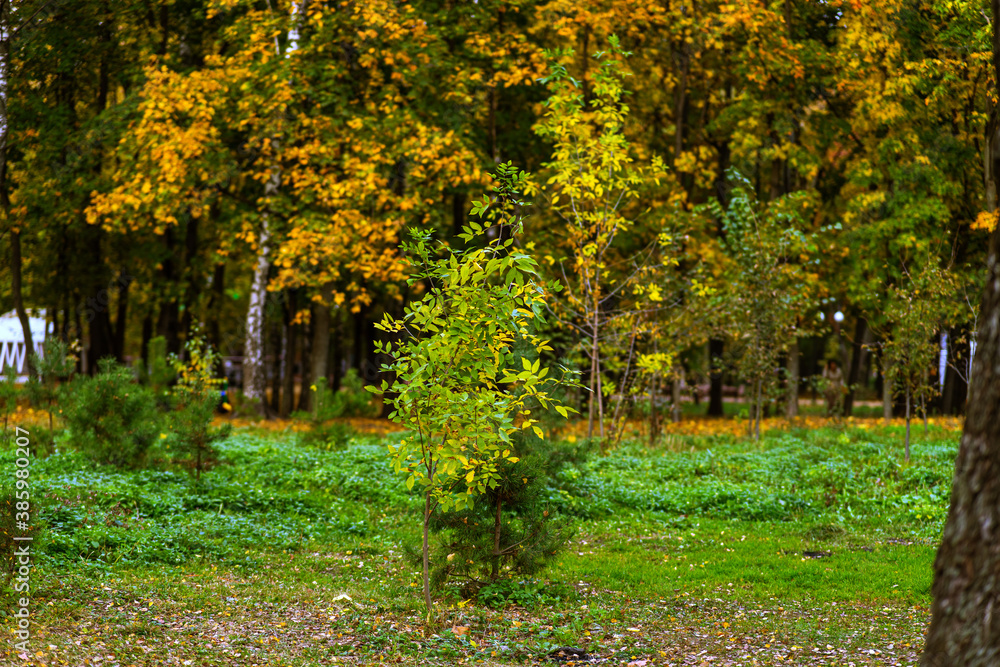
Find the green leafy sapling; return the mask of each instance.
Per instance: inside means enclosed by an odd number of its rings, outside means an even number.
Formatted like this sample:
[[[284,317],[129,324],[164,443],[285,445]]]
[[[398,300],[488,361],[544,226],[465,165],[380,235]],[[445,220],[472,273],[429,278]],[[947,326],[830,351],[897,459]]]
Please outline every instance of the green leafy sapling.
[[[231,425],[215,428],[211,426],[213,416],[220,401],[219,387],[226,380],[215,377],[215,371],[219,364],[220,357],[198,332],[194,332],[185,343],[186,358],[182,360],[173,355],[169,361],[178,378],[173,393],[179,410],[173,415],[172,426],[179,455],[186,457],[199,482],[201,472],[208,468],[215,459],[214,443],[228,436],[231,431]]]
[[[376,351],[389,357],[382,370],[395,375],[393,381],[369,388],[391,404],[390,418],[412,431],[388,449],[396,471],[406,475],[407,488],[420,488],[424,497],[422,553],[424,598],[429,623],[432,609],[429,575],[429,527],[434,511],[471,507],[475,497],[499,485],[501,462],[516,462],[510,435],[527,428],[544,437],[528,405],[553,408],[565,418],[569,409],[552,399],[546,390],[548,369],[536,358],[533,362],[514,354],[514,343],[530,346],[537,355],[552,349],[534,330],[542,321],[548,287],[539,280],[536,261],[520,249],[515,240],[523,230],[523,219],[516,213],[526,204],[518,198],[526,175],[508,163],[497,166],[493,195],[473,203],[472,214],[487,223],[470,222],[459,236],[469,248],[462,250],[441,246],[442,256],[437,259],[429,233],[413,229],[412,240],[401,245],[411,268],[410,287],[427,286],[425,296],[408,304],[401,320],[387,314],[376,327],[389,334],[390,340],[376,342]]]

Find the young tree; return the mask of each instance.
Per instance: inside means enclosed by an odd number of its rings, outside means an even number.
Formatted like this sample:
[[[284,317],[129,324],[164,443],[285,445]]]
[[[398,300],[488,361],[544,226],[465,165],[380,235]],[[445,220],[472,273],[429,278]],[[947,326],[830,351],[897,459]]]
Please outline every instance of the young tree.
[[[801,211],[809,207],[809,200],[799,192],[784,196],[762,205],[754,198],[749,180],[733,170],[729,174],[734,183],[728,208],[724,209],[717,201],[709,203],[702,209],[720,221],[725,234],[724,245],[730,264],[726,290],[717,293],[724,326],[740,348],[736,362],[739,374],[748,383],[753,410],[751,414],[754,438],[759,439],[763,402],[776,384],[779,357],[799,334],[799,323],[811,300],[811,277],[803,263],[791,260],[809,252],[810,240],[800,231],[803,226]]]
[[[185,358],[172,357],[170,361],[173,369],[177,374],[178,380],[173,392],[177,402],[178,411],[172,414],[171,429],[175,436],[178,452],[188,457],[186,462],[195,472],[196,480],[200,481],[200,474],[214,462],[215,452],[214,443],[227,437],[231,431],[230,423],[216,429],[211,426],[212,418],[220,402],[220,387],[225,380],[216,376],[220,360],[219,356],[195,329],[185,344]]]
[[[571,77],[561,59],[572,57],[571,51],[553,53],[557,60],[550,75],[543,80],[552,90],[543,119],[535,128],[537,135],[555,144],[551,160],[544,165],[550,209],[565,223],[559,227],[554,252],[566,254],[558,259],[565,295],[554,309],[558,318],[578,335],[589,362],[588,436],[592,436],[596,418],[600,435],[604,437],[603,373],[601,343],[610,330],[608,323],[623,314],[616,305],[636,274],[647,264],[652,253],[650,247],[624,256],[613,246],[618,238],[636,223],[626,208],[647,182],[657,182],[666,170],[660,157],[651,158],[647,166],[636,165],[632,149],[623,131],[629,108],[625,103],[623,59],[628,56],[615,36],[608,37],[609,51],[594,54],[599,64],[589,96],[580,93],[580,82]]]
[[[544,410],[552,406],[565,417],[568,410],[551,399],[543,387],[548,370],[520,355],[521,365],[514,368],[513,346],[518,340],[539,354],[552,348],[533,331],[542,320],[549,288],[539,281],[536,262],[514,244],[524,225],[516,211],[525,204],[518,198],[526,175],[509,164],[497,165],[495,195],[473,205],[472,213],[491,222],[486,225],[471,221],[459,236],[470,247],[466,250],[444,248],[444,256],[436,259],[429,234],[415,229],[403,249],[412,270],[409,285],[430,285],[423,297],[408,304],[402,320],[386,314],[377,327],[393,336],[403,336],[401,342],[378,342],[375,349],[391,359],[382,369],[395,374],[395,380],[370,389],[385,396],[392,406],[390,418],[412,431],[389,449],[396,471],[406,474],[407,488],[420,487],[424,496],[422,552],[424,597],[429,623],[431,615],[429,532],[434,511],[471,506],[476,496],[498,486],[500,461],[516,462],[510,436],[519,430],[531,429],[540,437],[544,436],[528,406],[535,400]],[[486,239],[484,247],[472,245]]]
[[[938,392],[934,383],[930,382],[930,373],[940,349],[937,336],[941,330],[956,322],[960,313],[954,307],[958,290],[954,278],[950,273],[931,263],[935,261],[932,257],[920,272],[914,275],[904,267],[904,284],[888,288],[889,298],[882,320],[884,328],[883,359],[886,382],[891,383],[895,394],[904,396],[906,425],[905,446],[905,461],[910,462],[910,443],[911,419],[914,406],[919,405],[926,421],[926,403]]]

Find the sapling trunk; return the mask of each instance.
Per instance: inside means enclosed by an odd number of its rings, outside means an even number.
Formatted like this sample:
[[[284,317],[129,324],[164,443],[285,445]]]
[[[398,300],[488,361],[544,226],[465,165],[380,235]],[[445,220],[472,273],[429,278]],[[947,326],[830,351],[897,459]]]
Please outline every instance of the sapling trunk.
[[[429,524],[430,520],[432,503],[430,487],[429,486],[425,494],[425,505],[422,536],[423,591],[427,613],[426,618],[426,624],[430,625],[432,614],[432,604],[430,591],[429,574]]]
[[[594,414],[594,397],[596,389],[596,379],[597,375],[596,368],[596,353],[592,347],[591,360],[590,383],[590,394],[588,398],[588,438],[593,438]],[[596,347],[596,335],[594,341],[594,347]]]
[[[681,378],[678,371],[678,375],[674,379],[672,385],[672,422],[677,423],[681,421],[681,407],[680,403],[681,399]]]
[[[758,380],[757,385],[756,405],[755,414],[755,438],[758,442],[760,439],[760,427],[762,408],[761,402],[762,398],[762,380]]]
[[[908,464],[910,461],[910,437],[911,415],[911,398],[910,389],[907,385],[906,392],[906,407],[905,420],[906,424],[905,443],[905,460]]]
[[[926,397],[921,395],[921,409],[923,421],[924,433],[925,439],[928,435],[928,418],[926,404]]]
[[[651,381],[649,394],[650,406],[649,444],[651,447],[654,443],[658,435],[658,413],[656,403],[656,395],[659,375],[655,372]]]
[[[598,409],[599,431],[600,438],[603,440],[605,436],[603,420],[603,392],[600,363],[598,358],[596,363],[597,377],[597,401]]]
[[[502,502],[499,492],[498,494],[496,505],[494,531],[494,541],[493,558],[491,568],[491,579],[495,581],[499,576],[500,553],[501,533],[501,514]]]

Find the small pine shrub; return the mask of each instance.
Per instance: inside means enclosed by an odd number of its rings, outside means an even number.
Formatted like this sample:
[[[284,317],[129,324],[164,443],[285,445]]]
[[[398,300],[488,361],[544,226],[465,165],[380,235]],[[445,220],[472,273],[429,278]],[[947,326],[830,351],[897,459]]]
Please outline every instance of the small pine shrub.
[[[429,527],[437,536],[437,542],[432,558],[432,579],[434,586],[439,588],[449,581],[460,582],[463,596],[474,597],[484,590],[494,590],[500,581],[533,576],[542,571],[563,548],[573,534],[565,519],[555,519],[545,501],[547,481],[547,459],[536,453],[514,462],[504,461],[498,467],[499,479],[497,485],[479,496],[472,508],[435,514]]]
[[[159,432],[160,419],[156,409],[154,396],[149,389],[138,384],[131,370],[112,359],[102,359],[98,366],[99,371],[94,377],[78,376],[63,394],[63,415],[70,434],[70,444],[100,463],[123,467],[140,467],[144,461],[145,454]]]

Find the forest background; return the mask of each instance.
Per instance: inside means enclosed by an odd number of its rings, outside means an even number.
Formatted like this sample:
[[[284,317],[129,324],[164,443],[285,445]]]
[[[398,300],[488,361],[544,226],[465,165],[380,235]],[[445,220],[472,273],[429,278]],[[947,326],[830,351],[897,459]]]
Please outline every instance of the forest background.
[[[416,228],[456,246],[475,199],[491,188],[491,172],[507,161],[531,174],[523,244],[562,291],[547,314],[554,359],[581,372],[582,387],[566,401],[590,416],[591,431],[614,425],[624,394],[709,383],[708,413],[721,414],[725,377],[745,383],[754,401],[794,414],[798,389],[828,358],[843,362],[848,413],[858,387],[893,398],[956,413],[964,404],[969,348],[995,200],[984,167],[984,130],[995,104],[988,7],[972,1],[774,2],[443,2],[53,1],[3,3],[4,122],[0,139],[0,312],[44,309],[59,338],[78,342],[79,371],[93,373],[101,357],[148,359],[150,341],[162,335],[168,352],[179,353],[197,324],[222,355],[243,358],[243,394],[268,400],[275,414],[310,408],[308,387],[323,376],[335,390],[346,368],[355,367],[366,381],[380,379],[376,324],[423,294],[421,283],[408,287],[401,243]],[[934,352],[944,333],[952,363],[939,379]]]

